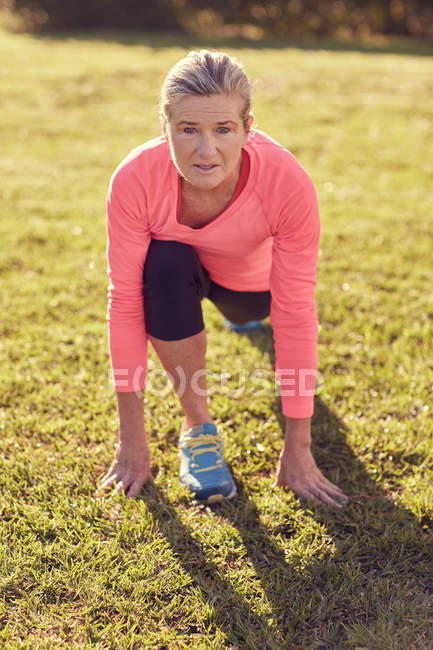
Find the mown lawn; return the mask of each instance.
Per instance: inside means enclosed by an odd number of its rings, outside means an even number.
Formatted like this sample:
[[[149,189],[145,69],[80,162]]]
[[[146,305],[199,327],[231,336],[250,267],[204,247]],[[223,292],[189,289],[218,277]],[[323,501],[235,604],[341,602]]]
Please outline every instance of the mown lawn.
[[[433,359],[432,226],[433,209],[432,49],[369,48],[293,47],[277,43],[228,42],[223,48],[241,58],[254,82],[256,125],[289,148],[312,176],[319,196],[322,230],[317,299],[320,322],[320,377],[313,424],[315,453],[321,468],[351,496],[351,505],[340,511],[324,510],[271,487],[282,436],[279,399],[272,385],[272,331],[249,338],[225,332],[217,309],[206,303],[212,414],[224,427],[227,457],[240,489],[235,501],[210,508],[197,508],[179,485],[176,442],[182,414],[173,393],[165,385],[154,353],[151,357],[153,383],[144,403],[156,482],[144,488],[137,500],[93,497],[96,486],[112,460],[117,437],[116,399],[110,384],[106,324],[105,195],[111,172],[132,147],[159,133],[157,106],[159,88],[167,68],[198,42],[179,38],[111,35],[48,37],[0,34],[1,295],[0,340],[1,513],[0,642],[6,648],[335,648],[408,649],[433,647],[432,420]],[[221,383],[218,372],[231,373]]]

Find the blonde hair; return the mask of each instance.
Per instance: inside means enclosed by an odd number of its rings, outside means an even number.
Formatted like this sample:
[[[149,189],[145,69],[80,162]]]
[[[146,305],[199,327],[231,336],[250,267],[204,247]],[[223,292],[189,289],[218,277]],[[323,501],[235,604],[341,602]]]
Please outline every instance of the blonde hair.
[[[243,101],[243,107],[241,111],[241,118],[246,129],[251,107],[251,86],[242,66],[236,59],[222,52],[212,52],[207,50],[193,51],[184,58],[180,60],[171,68],[162,86],[160,94],[160,117],[162,125],[169,119],[171,106],[182,97],[196,95],[230,94],[238,92]]]

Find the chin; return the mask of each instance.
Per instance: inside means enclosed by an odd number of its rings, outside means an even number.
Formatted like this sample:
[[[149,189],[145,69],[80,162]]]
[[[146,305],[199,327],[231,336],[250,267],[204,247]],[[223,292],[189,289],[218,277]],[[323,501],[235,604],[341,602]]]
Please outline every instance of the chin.
[[[210,191],[217,188],[220,184],[220,182],[214,182],[212,183],[208,182],[206,183],[195,183],[196,187],[204,190],[208,190]]]
[[[204,177],[194,178],[187,178],[186,180],[192,185],[198,188],[211,190],[216,188],[222,183],[221,179],[214,179]]]

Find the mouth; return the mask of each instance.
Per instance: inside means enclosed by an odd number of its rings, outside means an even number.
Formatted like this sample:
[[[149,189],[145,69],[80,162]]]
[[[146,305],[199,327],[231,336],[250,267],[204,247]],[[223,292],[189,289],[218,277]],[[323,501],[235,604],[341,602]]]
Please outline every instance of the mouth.
[[[216,165],[211,164],[207,165],[199,164],[194,164],[193,167],[198,171],[201,173],[208,173],[215,169],[218,166]]]

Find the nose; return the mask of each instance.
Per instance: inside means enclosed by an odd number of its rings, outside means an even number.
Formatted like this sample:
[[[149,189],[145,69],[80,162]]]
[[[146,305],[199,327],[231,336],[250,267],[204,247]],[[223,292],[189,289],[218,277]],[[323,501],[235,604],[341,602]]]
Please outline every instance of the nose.
[[[217,149],[213,138],[211,134],[204,134],[202,133],[197,144],[197,153],[201,156],[209,158],[215,154]]]

